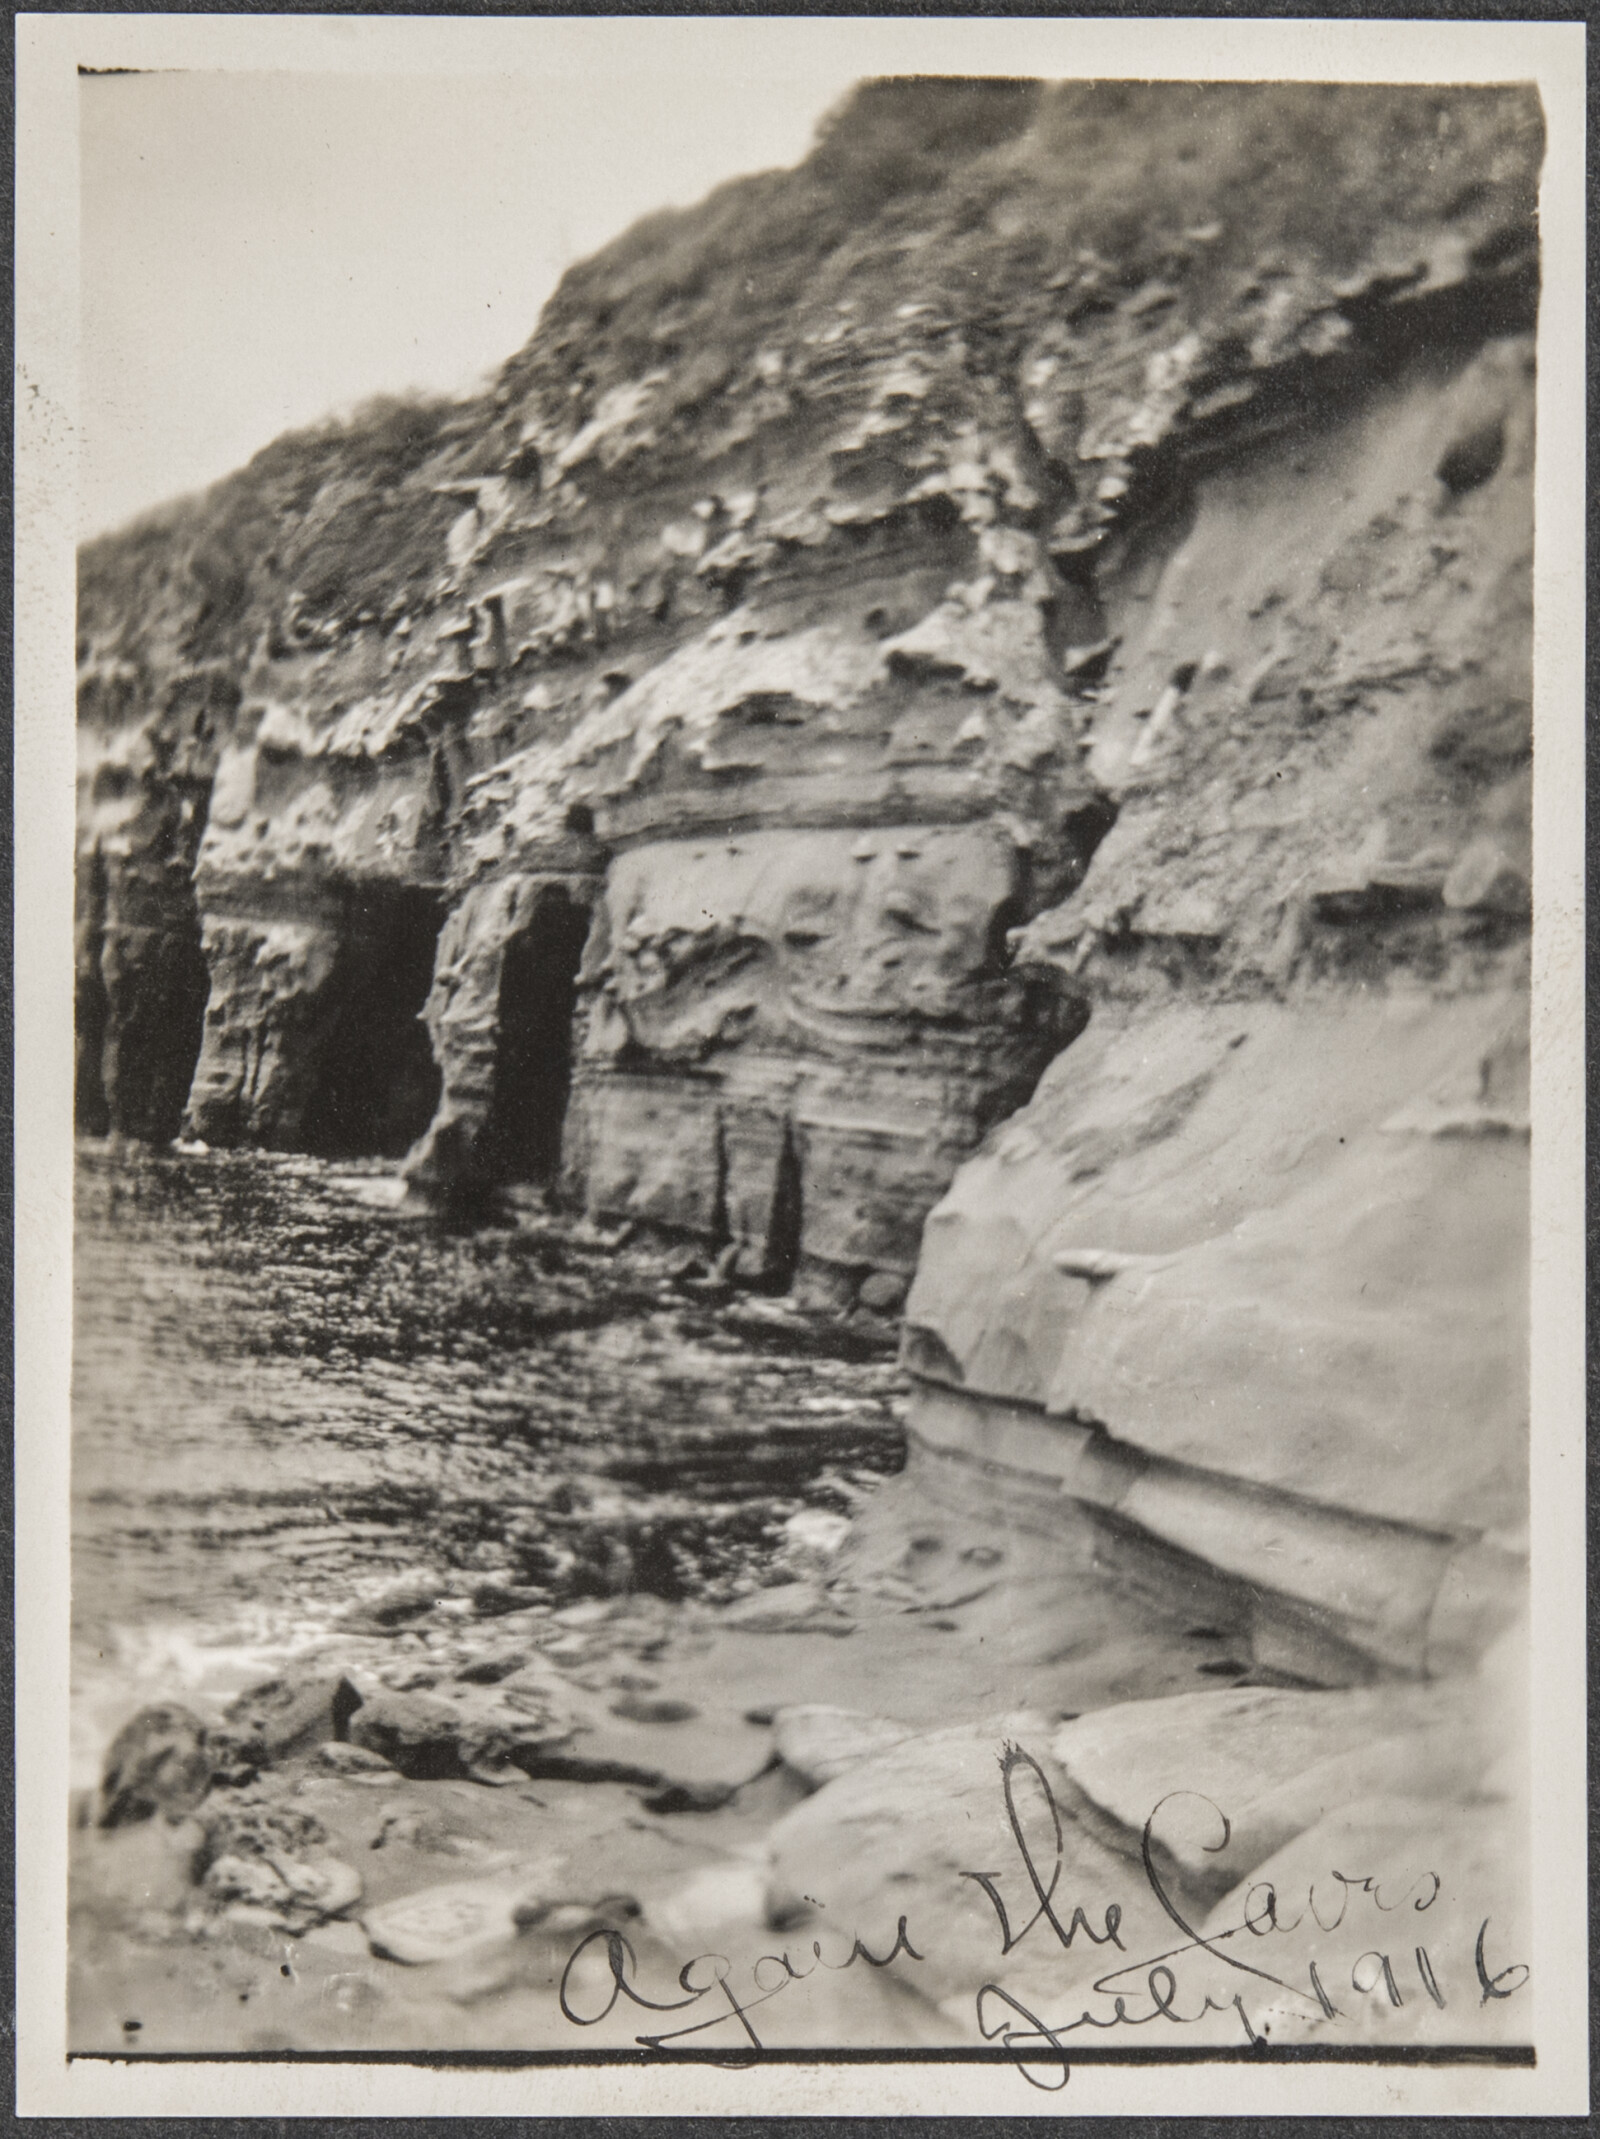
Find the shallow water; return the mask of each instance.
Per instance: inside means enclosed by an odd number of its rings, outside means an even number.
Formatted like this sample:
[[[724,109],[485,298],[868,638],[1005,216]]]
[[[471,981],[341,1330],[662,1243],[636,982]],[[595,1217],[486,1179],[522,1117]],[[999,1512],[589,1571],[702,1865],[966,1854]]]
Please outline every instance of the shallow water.
[[[669,1597],[735,1595],[772,1566],[801,1510],[845,1512],[904,1456],[898,1372],[881,1339],[747,1304],[730,1310],[688,1298],[668,1273],[683,1251],[610,1250],[589,1230],[529,1209],[515,1225],[458,1233],[384,1209],[382,1170],[266,1155],[121,1152],[87,1141],[78,1152],[74,1407],[74,1674],[80,1696],[159,1673],[157,1658],[189,1644],[271,1647],[304,1640],[406,1575],[476,1593],[480,1607],[643,1590]]]

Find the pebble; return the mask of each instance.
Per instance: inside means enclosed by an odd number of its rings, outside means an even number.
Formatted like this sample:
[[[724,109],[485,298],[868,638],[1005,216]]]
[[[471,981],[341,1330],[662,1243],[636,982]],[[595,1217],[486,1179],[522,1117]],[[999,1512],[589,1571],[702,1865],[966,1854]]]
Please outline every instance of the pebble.
[[[885,1271],[874,1271],[864,1279],[859,1289],[858,1297],[862,1305],[875,1312],[890,1314],[898,1312],[904,1301],[908,1287],[906,1279],[897,1273]]]
[[[690,1702],[668,1697],[653,1698],[638,1694],[628,1694],[611,1704],[611,1714],[641,1723],[670,1724],[693,1720],[700,1711]]]

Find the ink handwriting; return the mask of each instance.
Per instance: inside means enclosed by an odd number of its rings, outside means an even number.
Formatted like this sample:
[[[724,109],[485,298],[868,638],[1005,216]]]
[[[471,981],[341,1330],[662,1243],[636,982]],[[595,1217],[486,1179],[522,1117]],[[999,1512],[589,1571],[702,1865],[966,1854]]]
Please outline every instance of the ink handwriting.
[[[1177,1790],[1159,1800],[1144,1823],[1139,1845],[1140,1891],[1172,1928],[1155,1950],[1105,1968],[1074,1996],[1077,2013],[1046,2020],[1001,1981],[984,1981],[976,1992],[974,2017],[981,2041],[1002,2051],[1029,2085],[1056,2092],[1070,2080],[1069,2038],[1087,2031],[1196,2026],[1210,2015],[1230,2015],[1246,2043],[1268,2052],[1272,2026],[1286,2008],[1320,2027],[1336,2027],[1360,2010],[1447,2009],[1452,1999],[1472,2010],[1510,1999],[1529,1981],[1527,1964],[1491,1960],[1492,1918],[1482,1918],[1472,1953],[1469,1989],[1465,1955],[1445,1955],[1427,1922],[1444,1888],[1440,1872],[1429,1868],[1401,1881],[1329,1867],[1301,1895],[1285,1896],[1270,1879],[1246,1885],[1238,1922],[1206,1930],[1167,1867],[1178,1861],[1162,1841],[1162,1827],[1183,1800],[1190,1848],[1222,1858],[1234,1840],[1233,1824],[1220,1805],[1198,1793]],[[557,1992],[562,2016],[579,2029],[597,2026],[621,2006],[673,2021],[632,2038],[639,2048],[662,2055],[701,2055],[732,2065],[752,2065],[765,2053],[760,2010],[821,1971],[880,1970],[929,1959],[901,1914],[891,1938],[852,1936],[829,1957],[821,1938],[762,1952],[747,1966],[722,1953],[699,1953],[676,1968],[672,1992],[646,1990],[637,1950],[621,1930],[605,1925],[586,1933],[569,1955]],[[1007,1744],[999,1756],[1002,1805],[1017,1863],[1010,1871],[966,1869],[957,1874],[984,1895],[993,1914],[1002,1959],[1027,1943],[1032,1957],[1080,1955],[1101,1947],[1128,1956],[1125,1904],[1063,1895],[1069,1859],[1066,1818],[1041,1763],[1019,1745]],[[1349,1941],[1331,1952],[1327,1943],[1342,1932]]]

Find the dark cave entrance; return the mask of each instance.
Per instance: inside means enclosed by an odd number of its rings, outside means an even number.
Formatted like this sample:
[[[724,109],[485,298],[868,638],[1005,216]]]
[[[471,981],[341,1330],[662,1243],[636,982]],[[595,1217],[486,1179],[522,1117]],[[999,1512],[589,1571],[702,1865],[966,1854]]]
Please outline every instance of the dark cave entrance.
[[[502,1183],[552,1183],[559,1168],[564,1120],[570,1093],[576,982],[592,915],[558,887],[544,896],[530,925],[506,944],[498,1002],[498,1046],[490,1110],[479,1148],[484,1177]]]
[[[80,889],[76,941],[74,1118],[77,1131],[94,1137],[110,1133],[153,1144],[169,1143],[179,1132],[200,1051],[210,983],[192,885],[186,880],[156,902],[146,903],[137,926],[117,917],[109,869],[98,848],[90,859]],[[151,851],[164,859],[171,845],[170,826],[162,844]]]
[[[444,902],[432,892],[414,887],[383,886],[364,894],[356,905],[349,936],[333,985],[339,999],[321,1049],[320,1070],[303,1119],[301,1143],[308,1152],[325,1157],[402,1157],[428,1126],[440,1098],[441,1078],[421,1016],[431,986],[437,941],[445,916]]]

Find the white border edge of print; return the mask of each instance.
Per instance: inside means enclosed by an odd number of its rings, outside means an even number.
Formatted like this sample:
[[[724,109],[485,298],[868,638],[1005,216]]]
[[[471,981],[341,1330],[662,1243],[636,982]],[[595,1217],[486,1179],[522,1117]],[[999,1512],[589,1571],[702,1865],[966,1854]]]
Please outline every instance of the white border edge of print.
[[[1355,21],[17,15],[16,241],[16,1421],[19,2112],[25,2116],[1084,2113],[1581,2115],[1588,2107],[1584,1502],[1584,25]],[[1537,474],[1534,1034],[1533,1566],[1534,2068],[1221,2065],[1178,2068],[1077,2066],[1069,2096],[1043,2095],[1019,2080],[999,2099],[994,2071],[983,2066],[764,2066],[742,2072],[706,2068],[435,2069],[421,2064],[128,2063],[65,2060],[74,557],[77,524],[77,65],[460,74],[526,68],[583,80],[601,75],[623,37],[652,64],[733,73],[778,65],[809,42],[850,38],[864,74],[912,69],[1161,79],[1535,80],[1550,135],[1541,207],[1545,270],[1540,324]]]

